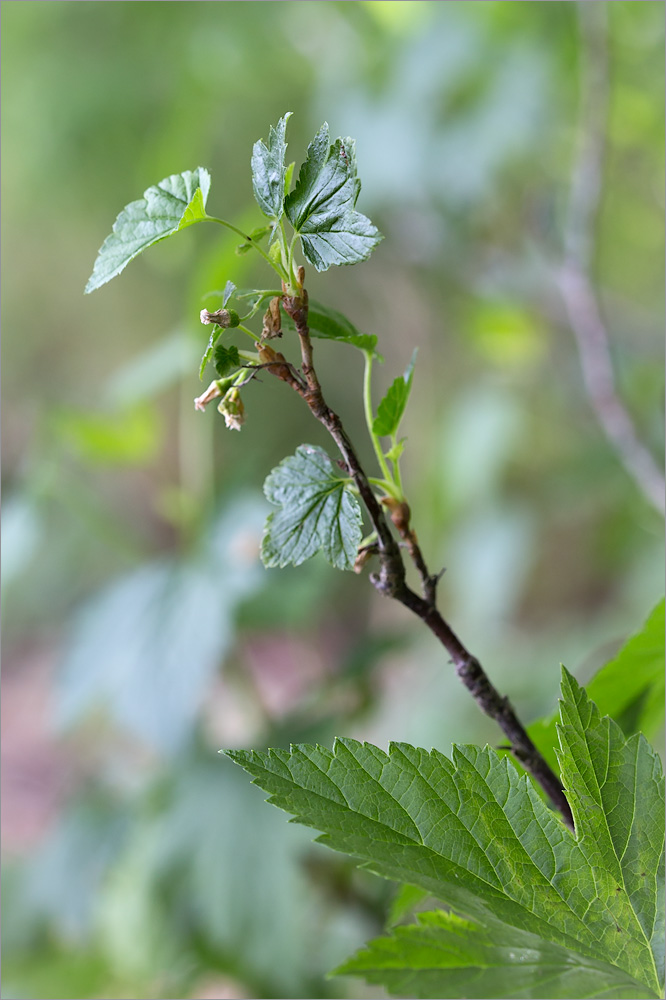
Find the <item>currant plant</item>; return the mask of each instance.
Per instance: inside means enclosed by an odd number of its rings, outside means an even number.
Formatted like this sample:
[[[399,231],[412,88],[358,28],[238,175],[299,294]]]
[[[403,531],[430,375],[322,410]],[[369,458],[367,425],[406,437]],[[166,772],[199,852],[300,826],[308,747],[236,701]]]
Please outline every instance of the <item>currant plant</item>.
[[[353,139],[331,139],[326,123],[317,131],[294,183],[294,163],[286,164],[288,113],[254,146],[251,164],[254,196],[266,221],[248,234],[206,211],[211,178],[203,167],[168,177],[124,208],[99,252],[86,292],[95,290],[116,275],[142,250],[198,222],[214,222],[237,234],[239,254],[256,251],[275,275],[268,288],[240,289],[228,280],[216,311],[201,310],[200,322],[212,328],[200,365],[199,377],[212,365],[216,376],[194,402],[198,410],[215,400],[228,428],[240,430],[245,419],[242,391],[263,371],[288,385],[329,433],[340,455],[334,460],[322,448],[304,444],[269,473],[263,490],[274,509],[266,522],[261,552],[266,567],[296,566],[320,551],[335,568],[365,573],[376,590],[410,608],[445,648],[456,672],[484,712],[498,723],[523,774],[508,757],[488,747],[454,746],[452,756],[393,743],[389,751],[339,738],[332,749],[300,744],[289,751],[226,751],[294,820],[322,831],[321,842],[355,857],[367,868],[402,885],[393,913],[402,919],[427,899],[433,905],[410,924],[395,927],[337,970],[417,997],[660,997],[663,989],[663,777],[659,759],[640,733],[626,738],[619,726],[599,710],[565,670],[559,721],[543,723],[540,734],[559,744],[556,768],[536,745],[505,696],[501,696],[437,608],[438,575],[429,570],[414,529],[400,464],[405,441],[399,431],[413,383],[416,352],[374,411],[372,397],[372,366],[378,358],[377,337],[360,332],[342,313],[309,299],[299,255],[319,272],[365,260],[383,237],[356,205],[360,190]],[[366,364],[362,390],[366,422],[377,465],[372,475],[364,469],[337,413],[327,405],[314,361],[313,339],[329,339],[362,352]],[[291,360],[270,342],[281,338],[298,347],[298,360]],[[421,593],[408,583],[406,557],[413,565]],[[654,675],[648,670],[651,698],[654,703]]]

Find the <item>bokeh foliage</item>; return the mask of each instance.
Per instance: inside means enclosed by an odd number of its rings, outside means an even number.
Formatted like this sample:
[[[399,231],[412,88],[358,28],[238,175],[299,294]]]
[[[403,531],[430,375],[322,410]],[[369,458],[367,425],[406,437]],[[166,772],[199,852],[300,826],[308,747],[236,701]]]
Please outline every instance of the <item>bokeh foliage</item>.
[[[4,586],[5,663],[9,679],[30,682],[35,654],[49,661],[50,719],[63,777],[55,815],[30,843],[9,842],[5,885],[11,922],[5,937],[5,996],[359,996],[364,987],[322,976],[381,926],[389,890],[309,846],[309,834],[289,827],[215,752],[220,745],[278,745],[343,735],[437,746],[498,739],[417,628],[355,576],[338,574],[318,558],[296,569],[263,571],[256,558],[266,505],[259,488],[267,472],[305,440],[329,446],[293,393],[267,379],[248,388],[243,433],[228,433],[217,413],[194,414],[198,360],[208,337],[197,316],[229,278],[251,287],[261,267],[215,227],[195,227],[134,262],[119,280],[86,299],[81,295],[96,252],[121,207],[163,177],[202,163],[214,177],[208,208],[249,229],[262,222],[251,195],[251,145],[289,108],[289,150],[297,160],[324,118],[334,134],[355,136],[362,187],[359,203],[387,237],[366,265],[307,277],[311,294],[379,338],[378,399],[419,346],[413,397],[405,418],[407,489],[423,549],[447,568],[441,593],[451,621],[528,721],[553,709],[561,660],[584,681],[643,620],[662,590],[662,523],[630,481],[598,428],[584,392],[575,347],[552,276],[559,259],[578,112],[579,35],[576,3],[444,2],[108,3],[3,3],[3,52]],[[606,3],[612,96],[602,206],[593,271],[607,320],[621,393],[648,446],[663,450],[663,4]],[[340,344],[316,341],[326,391],[370,464],[372,452],[362,435],[361,360]]]

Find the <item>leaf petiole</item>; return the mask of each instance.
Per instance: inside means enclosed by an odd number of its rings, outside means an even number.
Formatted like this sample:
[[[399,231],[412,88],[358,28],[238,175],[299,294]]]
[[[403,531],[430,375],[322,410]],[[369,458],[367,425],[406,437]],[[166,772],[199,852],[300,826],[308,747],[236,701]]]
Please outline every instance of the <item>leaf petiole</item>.
[[[239,348],[239,357],[245,361],[254,364],[260,364],[260,358],[258,354],[243,350]]]
[[[255,249],[280,276],[283,280],[287,281],[287,274],[283,266],[271,258],[269,254],[264,251],[262,247],[247,234],[237,227],[223,219],[206,215],[204,220],[216,222],[234,232]]]
[[[363,398],[366,423],[373,445],[377,459],[383,474],[383,479],[379,480],[369,479],[370,482],[380,486],[392,496],[399,500],[403,500],[402,492],[399,484],[391,474],[379,441],[373,430],[374,419],[372,409],[371,384],[373,357],[373,352],[369,350],[364,350],[365,362]]]
[[[269,289],[257,290],[252,289],[245,292],[235,292],[235,298],[240,300],[253,297],[258,296],[260,300],[283,295],[282,290]]]
[[[402,494],[398,490],[397,485],[391,480],[374,477],[368,477],[368,482],[373,485],[378,487],[384,491],[384,493],[399,501],[403,500]]]
[[[248,328],[243,325],[239,323],[237,328],[241,330],[249,336],[256,342],[260,342],[260,337]]]
[[[397,450],[397,433],[391,436],[391,452],[397,456],[391,459],[393,467],[393,477],[399,491],[401,498],[403,498],[402,485],[400,467],[400,459]]]

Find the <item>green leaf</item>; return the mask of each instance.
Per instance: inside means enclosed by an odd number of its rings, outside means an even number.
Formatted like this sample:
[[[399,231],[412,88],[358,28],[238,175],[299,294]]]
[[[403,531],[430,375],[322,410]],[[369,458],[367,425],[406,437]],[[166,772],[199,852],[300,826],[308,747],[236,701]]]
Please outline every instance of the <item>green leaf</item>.
[[[664,631],[665,625],[664,602],[663,598],[652,611],[640,632],[629,639],[614,659],[608,662],[594,677],[588,687],[588,693],[603,713],[611,716],[621,727],[626,735],[641,730],[648,736],[655,736],[664,724],[664,671],[665,649]]]
[[[587,685],[588,696],[595,702],[602,713],[610,715],[619,725],[627,737],[640,730],[649,738],[657,737],[664,723],[664,662],[665,658],[664,621],[664,600],[662,599],[655,607],[639,632],[629,639],[614,658],[603,666]],[[556,715],[536,721],[529,728],[530,735],[543,754],[555,765],[555,753],[553,749],[557,742]]]
[[[84,292],[90,293],[120,273],[132,259],[148,247],[190,225],[206,218],[205,207],[210,186],[210,176],[207,170],[200,167],[195,170],[172,175],[146,190],[142,199],[130,203],[120,213],[114,224],[112,232],[105,240],[98,254],[92,274]]]
[[[659,759],[641,736],[625,741],[617,725],[600,715],[565,672],[560,733],[564,784],[576,819],[576,836],[549,810],[526,775],[519,775],[512,763],[488,747],[454,746],[453,759],[404,744],[390,744],[388,755],[374,746],[349,739],[337,739],[333,750],[302,744],[288,751],[227,751],[270,795],[270,801],[293,814],[296,821],[323,831],[320,842],[358,858],[375,873],[422,888],[478,927],[480,936],[466,941],[469,968],[479,968],[479,949],[488,950],[500,925],[507,925],[503,941],[519,943],[503,960],[513,964],[516,988],[499,996],[557,997],[570,967],[598,970],[604,997],[659,997],[664,958],[657,956],[663,912],[657,890],[663,846],[663,781]],[[525,950],[546,954],[551,968],[544,985],[539,964],[534,965],[529,987],[525,985]],[[442,996],[495,996],[495,992],[471,992],[468,976],[460,992],[441,992]],[[427,984],[409,987],[415,996],[434,996]],[[449,941],[442,951],[450,950],[451,924],[442,929]],[[639,786],[642,808],[635,809]]]
[[[605,963],[583,958],[566,949],[492,919],[483,924],[463,919],[451,912],[434,911],[418,914],[416,923],[394,929],[390,936],[376,939],[334,972],[362,977],[399,995],[440,1000],[451,998],[537,998],[625,998],[629,1000],[650,996],[639,982]]]
[[[396,434],[401,421],[411,392],[417,349],[415,349],[410,362],[403,376],[396,378],[388,390],[386,395],[379,404],[377,414],[373,423],[373,431],[376,436],[392,436]]]
[[[226,283],[225,288],[223,293],[222,304],[222,308],[225,308],[234,292],[236,291],[236,285],[230,279]]]
[[[599,710],[571,675],[563,667],[561,718],[557,728],[561,749],[558,753],[564,787],[573,812],[577,838],[593,874],[598,897],[609,902],[616,896],[613,918],[606,921],[605,935],[610,953],[614,943],[622,942],[627,958],[626,968],[639,978],[643,967],[646,983],[651,981],[649,963],[655,985],[664,974],[664,793],[662,763],[641,733],[626,739],[618,725],[607,716],[601,717]],[[655,953],[661,950],[661,956],[648,963],[648,947]]]
[[[181,230],[186,227],[195,223],[206,219],[205,203],[201,188],[199,186],[196,190],[192,199],[187,206],[180,220],[177,229]]]
[[[261,139],[254,144],[251,162],[253,190],[256,200],[261,210],[267,217],[278,220],[282,217],[283,211],[286,173],[285,158],[287,145],[285,141],[286,124],[292,112],[288,112],[275,127],[271,126],[269,132],[268,147]]]
[[[387,921],[388,926],[400,923],[405,917],[409,913],[418,905],[428,898],[428,893],[419,887],[407,884],[402,884],[392,902]]]
[[[202,379],[205,369],[213,354],[213,352],[216,342],[224,331],[220,326],[213,325],[207,346],[202,356],[199,369],[199,378]]]
[[[240,368],[241,362],[239,355],[238,348],[233,345],[226,347],[222,344],[219,344],[215,347],[213,356],[215,369],[220,379],[225,378]]]
[[[251,242],[247,240],[244,242],[236,246],[235,251],[238,256],[242,255],[248,252],[252,249],[254,243],[258,243],[267,235],[272,232],[274,228],[272,224],[267,226],[263,226],[255,229],[249,234]]]
[[[390,449],[385,452],[385,457],[393,462],[399,461],[404,451],[406,438],[402,438],[394,444]]]
[[[316,302],[311,302],[308,311],[308,323],[311,335],[317,338],[336,340],[350,344],[363,351],[370,351],[375,352],[377,337],[373,334],[362,334],[342,313]]]
[[[382,360],[375,350],[378,338],[374,335],[361,333],[343,314],[316,301],[310,301],[308,311],[308,324],[311,336],[320,339],[328,339],[350,344],[362,351],[371,351]],[[282,322],[287,329],[295,330],[295,325],[289,316],[285,314]]]
[[[301,445],[293,456],[288,457],[269,474],[264,485],[264,492],[269,501],[280,508],[268,516],[262,544],[262,560],[267,567],[281,567],[289,564],[298,565],[321,550],[328,561],[338,569],[352,569],[362,533],[362,519],[358,501],[347,485],[339,470],[322,449],[309,445]]]
[[[287,167],[285,173],[285,182],[284,189],[285,199],[289,192],[291,187],[294,170],[295,166],[295,162],[293,160]]]
[[[366,259],[383,237],[368,218],[355,210],[361,184],[357,176],[354,140],[338,138],[331,146],[328,126],[325,122],[308,147],[307,157],[301,168],[295,188],[285,199],[285,212],[294,229],[300,235],[305,258],[319,271],[325,271],[332,265],[351,264]]]

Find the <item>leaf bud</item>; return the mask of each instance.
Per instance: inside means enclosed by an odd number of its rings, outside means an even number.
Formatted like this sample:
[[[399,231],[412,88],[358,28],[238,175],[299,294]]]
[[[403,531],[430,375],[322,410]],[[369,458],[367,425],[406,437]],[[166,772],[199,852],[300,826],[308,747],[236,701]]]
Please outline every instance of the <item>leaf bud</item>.
[[[362,547],[358,550],[354,564],[353,569],[356,574],[360,574],[367,563],[373,556],[377,554],[378,548],[376,544],[370,544]]]
[[[409,528],[411,516],[411,512],[408,504],[403,501],[399,501],[392,497],[382,497],[381,502],[388,510],[392,521],[401,536],[404,537],[409,533]]]
[[[281,352],[277,352],[269,345],[265,343],[259,343],[257,346],[257,350],[262,364],[269,364],[275,362],[286,360]]]
[[[269,372],[284,381],[293,382],[293,375],[284,355],[280,352],[276,352],[268,343],[261,343],[257,345],[257,350],[262,364],[266,366]]]
[[[262,335],[262,340],[271,339],[282,336],[280,305],[280,298],[277,295],[270,300],[269,306],[265,313],[263,318]]]

